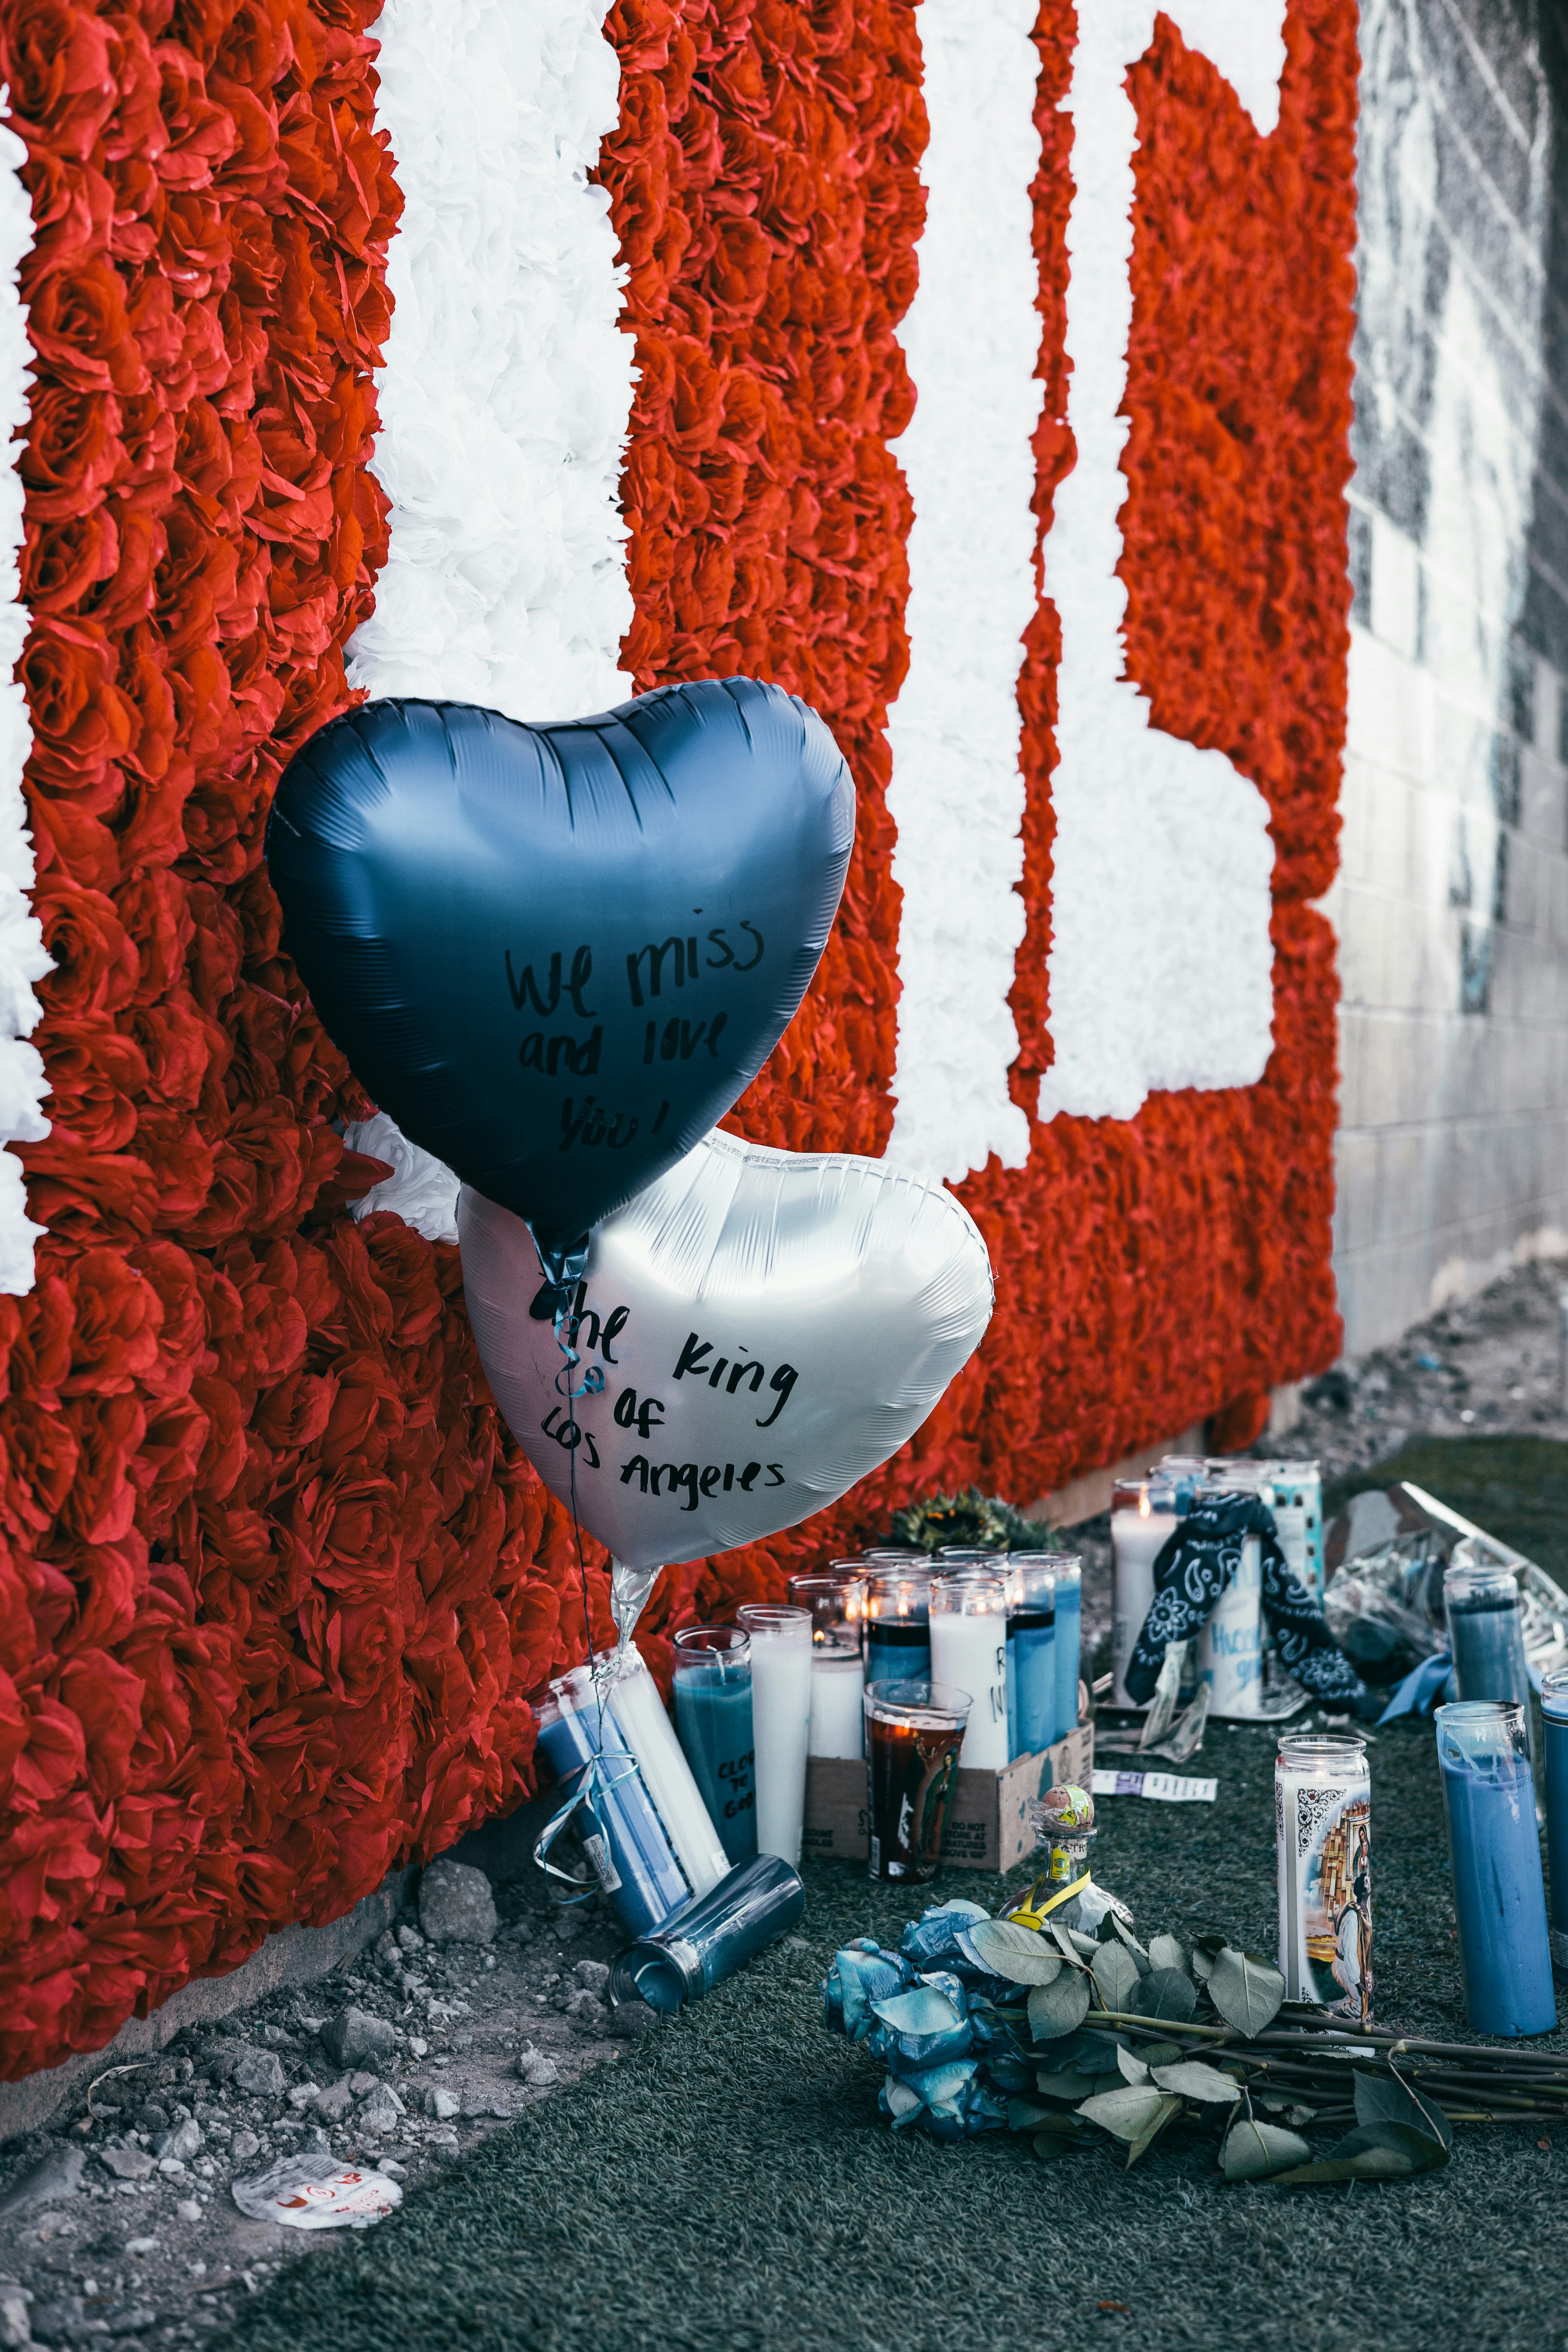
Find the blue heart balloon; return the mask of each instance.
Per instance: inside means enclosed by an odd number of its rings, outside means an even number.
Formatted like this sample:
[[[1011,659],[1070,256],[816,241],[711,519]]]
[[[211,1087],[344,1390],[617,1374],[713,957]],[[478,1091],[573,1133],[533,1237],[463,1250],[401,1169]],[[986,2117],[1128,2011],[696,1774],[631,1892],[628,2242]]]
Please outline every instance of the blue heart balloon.
[[[779,688],[740,677],[669,687],[573,723],[527,726],[475,706],[398,699],[367,703],[328,724],[289,763],[268,824],[267,856],[289,950],[326,1028],[381,1109],[479,1192],[529,1221],[545,1252],[559,1254],[681,1159],[740,1097],[795,1013],[827,940],[853,843],[854,792],[847,763],[819,716]]]

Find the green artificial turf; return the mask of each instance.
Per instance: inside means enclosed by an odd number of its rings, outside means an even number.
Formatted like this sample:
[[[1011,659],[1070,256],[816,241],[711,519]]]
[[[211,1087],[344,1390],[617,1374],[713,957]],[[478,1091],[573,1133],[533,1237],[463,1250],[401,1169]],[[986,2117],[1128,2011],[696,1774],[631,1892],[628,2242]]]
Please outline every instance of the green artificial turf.
[[[1168,2134],[1130,2174],[1110,2142],[1048,2165],[1002,2135],[952,2147],[891,2131],[877,2112],[875,2063],[822,2029],[818,1981],[838,1944],[860,1933],[891,1943],[921,1899],[999,1896],[999,1882],[954,1870],[921,1898],[872,1886],[849,1864],[810,1864],[803,1949],[783,1945],[629,2053],[505,2130],[374,2231],[310,2255],[258,2294],[224,2343],[251,2352],[954,2352],[1003,2344],[1038,2352],[1124,2341],[1145,2352],[1234,2347],[1269,2352],[1422,2352],[1460,2343],[1532,2352],[1566,2342],[1568,2130],[1461,2128],[1448,2169],[1408,2183],[1302,2190],[1220,2181],[1210,2139]],[[1217,1925],[1265,1952],[1274,1949],[1273,1739],[1263,1730],[1214,1728],[1194,1769],[1219,1777],[1214,1806],[1102,1800],[1095,1874],[1133,1904],[1142,1931]],[[1379,2015],[1445,2039],[1464,2030],[1432,1727],[1423,1721],[1377,1734],[1372,1757],[1376,1996]]]
[[[1560,1581],[1568,1582],[1568,1444],[1541,1438],[1500,1435],[1462,1438],[1415,1437],[1390,1459],[1339,1479],[1324,1489],[1324,1515],[1330,1518],[1355,1494],[1408,1479],[1531,1559]]]

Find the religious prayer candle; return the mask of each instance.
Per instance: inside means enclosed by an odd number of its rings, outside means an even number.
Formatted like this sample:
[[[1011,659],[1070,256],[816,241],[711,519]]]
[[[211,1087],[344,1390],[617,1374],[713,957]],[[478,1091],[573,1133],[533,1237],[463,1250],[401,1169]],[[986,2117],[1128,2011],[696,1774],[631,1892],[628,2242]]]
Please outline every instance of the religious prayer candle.
[[[1325,2005],[1361,2024],[1370,2023],[1373,2012],[1372,1915],[1370,1891],[1370,1783],[1364,1741],[1360,1738],[1281,1735],[1275,1774],[1279,1906],[1279,1965],[1286,1979],[1286,1999]]]
[[[1059,1741],[1078,1726],[1081,1666],[1081,1560],[1078,1556],[1063,1555],[1053,1570],[1055,1583],[1055,1615],[1054,1647],[1056,1683],[1055,1738]]]
[[[912,1563],[883,1567],[868,1571],[865,1604],[866,1683],[892,1679],[930,1680],[931,1656],[928,1618],[931,1568]]]
[[[674,1637],[674,1697],[679,1739],[731,1864],[741,1864],[756,1854],[751,1648],[748,1637],[735,1626],[683,1627]]]
[[[1447,1816],[1468,2021],[1472,2031],[1495,2036],[1518,2037],[1550,2032],[1557,2024],[1533,1784],[1523,1705],[1510,1702],[1460,1701],[1437,1707],[1435,1719]]]
[[[1442,1589],[1458,1701],[1512,1702],[1524,1708],[1528,1740],[1530,1686],[1523,1643],[1523,1601],[1517,1576],[1510,1567],[1466,1559],[1462,1544],[1445,1572]]]
[[[972,1700],[959,1758],[961,1769],[1000,1769],[1009,1761],[1006,1696],[1006,1590],[1004,1577],[962,1568],[952,1574],[939,1574],[931,1584],[930,1634],[933,1678],[938,1684],[967,1691]]]
[[[1219,1597],[1198,1635],[1197,1678],[1210,1688],[1210,1715],[1219,1718],[1253,1718],[1259,1713],[1263,1682],[1262,1555],[1258,1536],[1244,1537],[1237,1570]],[[1210,1502],[1226,1495],[1253,1494],[1267,1506],[1272,1506],[1272,1490],[1264,1477],[1265,1465],[1221,1457],[1205,1465],[1205,1480],[1194,1498]]]
[[[608,1706],[602,1706],[585,1665],[553,1682],[536,1712],[539,1748],[554,1771],[565,1801],[582,1788],[594,1757],[603,1755],[592,1811],[585,1802],[574,1816],[588,1858],[628,1936],[648,1933],[688,1899],[691,1891],[633,1757],[626,1746]]]
[[[731,1863],[657,1687],[635,1642],[629,1642],[616,1658],[616,1676],[608,1687],[612,1710],[622,1735],[637,1761],[693,1894],[700,1895],[729,1873]],[[606,1667],[617,1654],[607,1654],[601,1665]]]
[[[789,1580],[790,1601],[811,1612],[813,1645],[811,1707],[808,1749],[810,1756],[858,1760],[864,1754],[863,1694],[865,1678],[860,1635],[867,1586],[863,1575],[842,1573],[847,1563],[836,1563],[827,1572],[794,1574]]]
[[[1124,1708],[1135,1706],[1126,1690],[1125,1675],[1154,1596],[1154,1559],[1178,1525],[1173,1487],[1161,1478],[1160,1482],[1119,1480],[1114,1483],[1110,1528],[1113,1550],[1112,1706]]]
[[[758,1853],[775,1855],[795,1867],[800,1858],[811,1700],[812,1665],[811,1613],[806,1609],[770,1603],[748,1603],[737,1612],[739,1624],[751,1639]]]
[[[1542,1717],[1550,1888],[1549,1937],[1554,1974],[1568,1979],[1568,1670],[1558,1669],[1542,1675],[1541,1698]]]
[[[1277,1461],[1265,1465],[1273,1495],[1271,1505],[1278,1539],[1290,1571],[1310,1593],[1321,1600],[1325,1585],[1325,1573],[1321,1466],[1317,1461]]]
[[[612,1964],[611,1990],[616,2000],[642,1999],[658,2011],[669,2014],[734,1973],[746,1961],[799,1923],[805,1912],[805,1891],[797,1872],[772,1855],[756,1857],[733,1871],[715,1889],[680,1909],[660,1931],[638,1940]]]
[[[1068,1555],[1022,1553],[1010,1556],[1007,1565],[1008,1605],[1007,1622],[1009,1743],[1011,1756],[1040,1753],[1064,1734],[1058,1727],[1057,1627],[1057,1569],[1079,1564]]]

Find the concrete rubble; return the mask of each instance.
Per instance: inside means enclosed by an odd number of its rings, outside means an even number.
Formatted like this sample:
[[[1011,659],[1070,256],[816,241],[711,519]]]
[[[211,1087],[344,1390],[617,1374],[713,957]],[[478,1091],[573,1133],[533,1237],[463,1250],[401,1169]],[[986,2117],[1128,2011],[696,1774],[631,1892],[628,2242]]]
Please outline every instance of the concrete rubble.
[[[412,2189],[592,2067],[618,2059],[631,2036],[658,2027],[651,2011],[614,2011],[607,2003],[608,1961],[625,1940],[606,1904],[555,1907],[537,1874],[495,1889],[470,1865],[438,1863],[425,1873],[422,1895],[375,1944],[314,1985],[270,1993],[252,2008],[180,2035],[159,2055],[121,2069],[107,2053],[103,2074],[48,2129],[0,2146],[0,2352],[32,2345],[79,2348],[121,2338],[160,2346],[195,2345],[226,2323],[284,2263],[312,2257],[358,2233],[292,2231],[241,2214],[231,2187],[287,2156],[315,2151],[381,2170]]]

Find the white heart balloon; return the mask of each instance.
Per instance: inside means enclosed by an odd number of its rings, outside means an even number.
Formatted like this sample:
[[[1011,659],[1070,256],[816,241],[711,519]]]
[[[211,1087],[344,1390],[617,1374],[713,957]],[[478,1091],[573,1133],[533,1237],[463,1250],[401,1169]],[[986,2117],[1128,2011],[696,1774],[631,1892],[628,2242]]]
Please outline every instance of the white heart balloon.
[[[552,1492],[574,1505],[583,1524],[627,1566],[647,1570],[746,1545],[817,1512],[889,1457],[922,1423],[980,1341],[993,1308],[993,1281],[984,1242],[969,1214],[942,1186],[883,1162],[839,1154],[793,1154],[714,1131],[664,1176],[593,1231],[584,1279],[563,1328],[580,1360],[569,1371],[552,1321],[530,1316],[543,1282],[532,1236],[521,1218],[464,1187],[458,1217],[467,1303],[484,1368],[503,1417]]]

